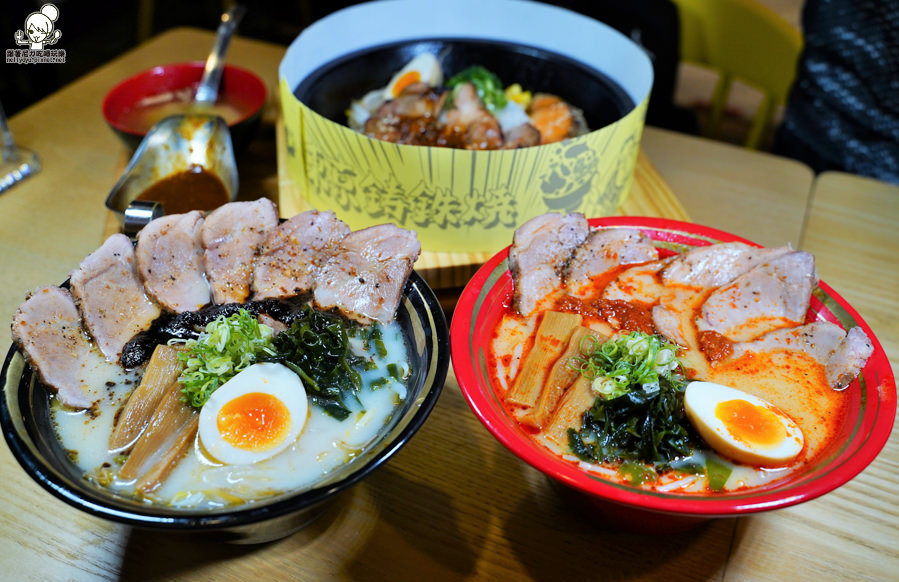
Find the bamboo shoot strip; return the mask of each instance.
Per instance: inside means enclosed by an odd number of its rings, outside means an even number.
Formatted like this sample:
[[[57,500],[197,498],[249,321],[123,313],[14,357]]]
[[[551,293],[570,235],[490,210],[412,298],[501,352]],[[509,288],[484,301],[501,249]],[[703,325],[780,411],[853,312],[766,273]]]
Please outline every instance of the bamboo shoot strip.
[[[178,448],[178,440],[184,430],[200,416],[198,411],[182,400],[181,384],[176,381],[168,386],[146,429],[137,441],[131,453],[119,472],[119,478],[128,481],[140,477],[146,473],[161,460],[173,454],[173,450]]]
[[[520,417],[520,421],[540,430],[551,416],[563,395],[579,376],[580,372],[569,365],[569,359],[579,353],[583,338],[591,336],[603,341],[605,337],[585,326],[578,326],[573,332],[565,350],[552,366],[542,390],[533,408]]]
[[[534,345],[525,357],[522,367],[506,397],[507,402],[529,409],[534,406],[543,388],[550,368],[565,349],[573,332],[582,322],[582,315],[576,314],[548,311],[544,314],[536,334]]]
[[[109,449],[114,452],[125,452],[133,445],[149,423],[165,391],[180,375],[183,365],[178,358],[178,348],[162,344],[156,347],[147,366],[141,382],[131,395],[119,415],[110,438]]]
[[[592,390],[592,381],[581,375],[563,395],[546,428],[542,433],[545,439],[568,451],[568,428],[577,429],[581,428],[584,412],[592,406],[597,397]]]
[[[195,414],[183,425],[179,428],[172,444],[152,467],[140,477],[135,487],[136,491],[146,494],[156,490],[165,480],[192,444],[197,433],[199,422],[199,415]]]

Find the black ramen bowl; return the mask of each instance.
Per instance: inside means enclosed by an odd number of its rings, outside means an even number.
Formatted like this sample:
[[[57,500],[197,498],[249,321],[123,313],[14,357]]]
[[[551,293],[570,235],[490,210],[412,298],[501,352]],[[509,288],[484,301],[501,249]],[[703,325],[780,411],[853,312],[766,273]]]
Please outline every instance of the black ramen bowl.
[[[448,332],[445,316],[433,291],[414,271],[408,280],[396,317],[406,341],[413,372],[407,382],[408,394],[398,413],[393,416],[377,441],[371,444],[351,462],[333,471],[312,488],[279,494],[251,504],[209,511],[183,510],[149,505],[95,486],[83,478],[82,472],[69,458],[56,436],[50,415],[51,393],[39,380],[14,345],[9,351],[0,374],[0,425],[10,450],[23,468],[38,484],[63,501],[94,516],[140,528],[200,534],[212,539],[234,543],[259,543],[281,538],[300,530],[320,515],[330,501],[367,476],[409,441],[426,420],[437,401],[445,379],[449,361]]]
[[[641,46],[607,25],[577,13],[541,2],[457,0],[451,3],[425,3],[414,0],[360,3],[336,12],[310,25],[290,44],[279,67],[286,148],[285,169],[306,205],[334,209],[355,230],[387,221],[416,230],[425,252],[493,253],[507,244],[516,225],[545,212],[580,212],[594,217],[615,214],[630,192],[653,75],[651,61]],[[346,111],[370,92],[386,87],[394,76],[416,57],[428,53],[437,57],[445,81],[469,67],[480,66],[496,75],[505,88],[518,83],[524,92],[554,94],[582,112],[589,131],[581,135],[534,146],[510,149],[480,150],[393,143],[371,138],[350,128]]]
[[[607,75],[583,63],[549,50],[509,42],[475,39],[424,39],[391,43],[346,55],[321,67],[302,80],[294,90],[294,96],[314,111],[334,122],[345,125],[347,121],[346,111],[352,101],[359,99],[369,91],[384,87],[395,73],[416,56],[426,52],[436,55],[441,62],[446,80],[472,65],[479,65],[496,74],[505,85],[517,83],[534,93],[543,92],[557,95],[583,111],[589,128],[596,130],[615,122],[634,108],[634,102],[621,86]]]

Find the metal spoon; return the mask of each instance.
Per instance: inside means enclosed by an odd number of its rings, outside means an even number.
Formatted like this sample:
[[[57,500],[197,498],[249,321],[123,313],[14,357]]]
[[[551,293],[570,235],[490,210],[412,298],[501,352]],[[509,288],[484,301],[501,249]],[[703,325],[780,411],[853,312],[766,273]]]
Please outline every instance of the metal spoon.
[[[171,175],[198,165],[219,178],[229,194],[229,200],[235,200],[239,184],[237,167],[229,130],[223,119],[217,116],[195,115],[177,115],[166,118],[152,128],[133,155],[128,166],[107,197],[106,207],[117,216],[122,232],[131,237],[149,221],[161,215],[164,210],[154,201],[137,200],[138,196],[155,183]]]
[[[203,75],[194,97],[194,102],[203,105],[211,105],[216,102],[225,61],[224,56],[228,48],[231,39],[246,10],[243,5],[236,5],[222,15],[220,24],[217,30],[216,37],[212,50],[207,59]]]
[[[5,191],[23,179],[40,171],[41,165],[39,158],[35,152],[16,145],[3,108],[0,103],[0,133],[2,133],[2,144],[0,144],[0,193]]]

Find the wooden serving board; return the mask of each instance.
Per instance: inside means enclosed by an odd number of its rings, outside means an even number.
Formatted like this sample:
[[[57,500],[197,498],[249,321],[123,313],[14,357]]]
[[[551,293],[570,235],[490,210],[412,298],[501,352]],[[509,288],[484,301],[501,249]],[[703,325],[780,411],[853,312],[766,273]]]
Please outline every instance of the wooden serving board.
[[[680,202],[659,174],[641,148],[638,155],[633,186],[630,194],[618,210],[619,215],[659,217],[686,221],[690,219]],[[480,265],[489,259],[492,253],[463,253],[433,252],[424,249],[414,268],[427,282],[434,289],[458,288],[465,285]],[[276,131],[278,168],[278,182],[279,198],[298,200],[299,204],[290,203],[297,212],[309,209],[303,202],[303,198],[297,186],[289,176],[285,162],[287,158],[283,127],[279,120]]]

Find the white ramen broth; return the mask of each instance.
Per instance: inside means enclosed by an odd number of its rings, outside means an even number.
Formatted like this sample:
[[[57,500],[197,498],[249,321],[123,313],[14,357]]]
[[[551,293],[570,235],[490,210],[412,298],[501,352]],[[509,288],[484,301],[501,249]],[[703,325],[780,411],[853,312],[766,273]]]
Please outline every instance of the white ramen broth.
[[[204,453],[197,436],[187,453],[158,490],[140,497],[153,503],[194,510],[210,509],[250,502],[280,493],[310,488],[331,472],[351,461],[382,435],[398,407],[406,398],[405,383],[390,376],[389,368],[400,369],[402,377],[408,376],[410,365],[401,329],[395,321],[381,326],[387,357],[378,356],[373,345],[366,349],[361,339],[351,338],[352,352],[373,360],[377,365],[361,372],[363,386],[358,395],[359,402],[350,405],[352,412],[343,422],[328,415],[320,408],[310,403],[306,423],[298,439],[283,451],[272,457],[253,464],[229,465],[216,462]],[[121,460],[108,450],[115,417],[137,383],[137,374],[122,371],[118,366],[100,364],[86,376],[86,382],[109,393],[96,408],[74,412],[54,403],[51,410],[61,443],[86,477],[111,490],[127,496],[135,495],[134,482],[122,481],[115,476]]]

